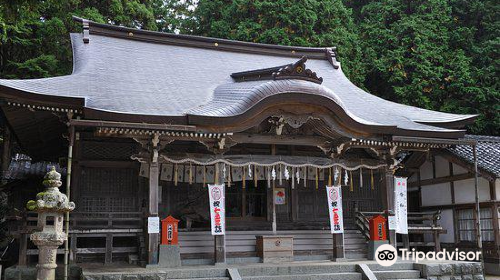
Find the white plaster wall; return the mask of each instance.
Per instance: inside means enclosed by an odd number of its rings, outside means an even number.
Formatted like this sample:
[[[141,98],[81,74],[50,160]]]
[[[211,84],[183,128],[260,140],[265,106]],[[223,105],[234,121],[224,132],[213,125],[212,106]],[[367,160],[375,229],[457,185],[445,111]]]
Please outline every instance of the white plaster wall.
[[[449,162],[444,158],[440,156],[436,156],[435,159],[436,172],[436,176],[437,178],[441,177],[445,177],[450,175],[449,166]]]
[[[432,162],[428,161],[426,161],[420,168],[420,174],[421,180],[430,179],[434,178],[433,177]]]
[[[454,229],[454,225],[453,212],[451,209],[447,209],[442,211],[441,216],[441,220],[438,221],[438,224],[448,231],[447,232],[446,234],[440,234],[440,241],[443,243],[453,243],[455,242]],[[431,234],[424,234],[424,241],[427,242],[432,242],[433,240],[433,235]]]
[[[442,184],[423,186],[421,188],[422,206],[448,205],[452,203],[451,194],[451,189],[449,183],[442,183]]]
[[[455,204],[468,203],[475,203],[475,197],[474,178],[459,181],[455,181],[454,185],[455,191]],[[489,183],[486,179],[482,178],[478,178],[479,196],[479,201],[490,201],[490,194]]]
[[[468,173],[468,171],[464,168],[456,164],[453,164],[453,167],[454,175]]]
[[[448,243],[453,243],[455,242],[454,237],[455,239],[454,232],[454,226],[453,211],[450,209],[446,209],[448,210],[443,210],[441,214],[441,220],[437,223],[440,225],[445,229],[447,230],[447,234],[440,235],[441,242]]]

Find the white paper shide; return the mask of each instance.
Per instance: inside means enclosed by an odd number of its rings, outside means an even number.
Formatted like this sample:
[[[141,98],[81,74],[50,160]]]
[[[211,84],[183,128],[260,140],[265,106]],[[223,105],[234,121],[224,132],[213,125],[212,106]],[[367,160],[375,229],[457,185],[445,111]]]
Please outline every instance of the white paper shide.
[[[331,229],[331,233],[343,233],[344,231],[343,221],[342,204],[342,194],[340,186],[327,186],[326,188],[328,200],[329,213]]]
[[[215,185],[208,185],[209,197],[210,208],[211,224],[211,229],[212,235],[225,235],[225,192],[224,185],[217,184]]]

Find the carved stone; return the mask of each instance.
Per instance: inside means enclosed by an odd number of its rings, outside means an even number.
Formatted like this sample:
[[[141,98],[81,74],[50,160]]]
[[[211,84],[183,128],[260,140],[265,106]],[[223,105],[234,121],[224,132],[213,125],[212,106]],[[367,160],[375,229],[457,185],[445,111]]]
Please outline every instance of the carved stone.
[[[37,227],[42,230],[31,234],[30,239],[39,249],[39,262],[37,266],[37,280],[54,280],[55,276],[57,248],[62,245],[67,238],[66,234],[63,230],[64,217],[65,213],[71,211],[75,208],[75,204],[69,201],[66,195],[60,192],[58,188],[62,185],[61,176],[54,167],[46,174],[43,183],[46,188],[43,192],[37,194],[36,201],[30,200],[26,206],[30,210],[36,210],[38,213]]]

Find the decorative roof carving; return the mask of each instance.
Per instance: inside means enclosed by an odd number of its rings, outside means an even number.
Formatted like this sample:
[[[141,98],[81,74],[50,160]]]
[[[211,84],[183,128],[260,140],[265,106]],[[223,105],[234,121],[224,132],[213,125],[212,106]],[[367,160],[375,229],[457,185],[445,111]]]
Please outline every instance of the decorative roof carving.
[[[306,63],[308,57],[304,56],[296,62],[287,65],[269,68],[234,73],[230,75],[238,82],[256,80],[262,80],[271,79],[275,80],[290,79],[301,79],[320,84],[323,82],[323,78],[317,76],[316,72],[306,68],[305,61]]]

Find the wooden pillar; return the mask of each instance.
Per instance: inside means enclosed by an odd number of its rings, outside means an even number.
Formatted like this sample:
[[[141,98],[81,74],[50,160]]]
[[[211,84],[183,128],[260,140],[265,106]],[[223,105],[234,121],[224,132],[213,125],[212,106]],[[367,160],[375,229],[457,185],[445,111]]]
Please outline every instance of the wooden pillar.
[[[215,249],[214,254],[215,260],[215,264],[225,264],[226,262],[226,256],[225,239],[225,235],[216,235],[214,236],[215,244]]]
[[[492,212],[492,218],[494,233],[494,242],[496,250],[496,258],[500,258],[500,231],[499,210],[500,204],[496,203],[494,203],[491,210]]]
[[[394,198],[395,193],[394,184],[394,171],[387,165],[384,170],[384,176],[383,174],[384,183],[383,183],[385,192],[385,196],[384,203],[385,201],[386,210],[390,210],[393,214],[395,209],[394,204]],[[388,236],[390,244],[396,248],[397,244],[396,239],[396,231],[394,230],[388,230]],[[387,224],[389,225],[389,221]]]
[[[7,181],[5,177],[6,174],[9,168],[11,157],[11,149],[10,151],[11,143],[11,135],[10,130],[6,124],[4,127],[3,144],[2,165],[1,164],[2,172],[2,184],[5,184]]]
[[[113,237],[112,233],[107,233],[106,236],[106,245],[105,260],[105,264],[110,264],[112,263],[112,259],[113,241]]]
[[[153,146],[152,153],[149,165],[149,196],[148,217],[158,217],[158,194],[159,172],[159,166],[157,158],[158,154],[157,146],[159,141],[156,135],[152,142]],[[158,262],[159,233],[148,233],[148,264],[157,264]]]
[[[215,264],[225,264],[226,262],[226,250],[225,239],[225,235],[214,235],[214,254]],[[220,174],[219,170],[219,166],[217,163],[215,166],[215,184],[219,184]],[[224,183],[223,179],[221,183]]]
[[[333,248],[332,261],[337,261],[345,258],[344,247],[344,234],[333,234]]]

